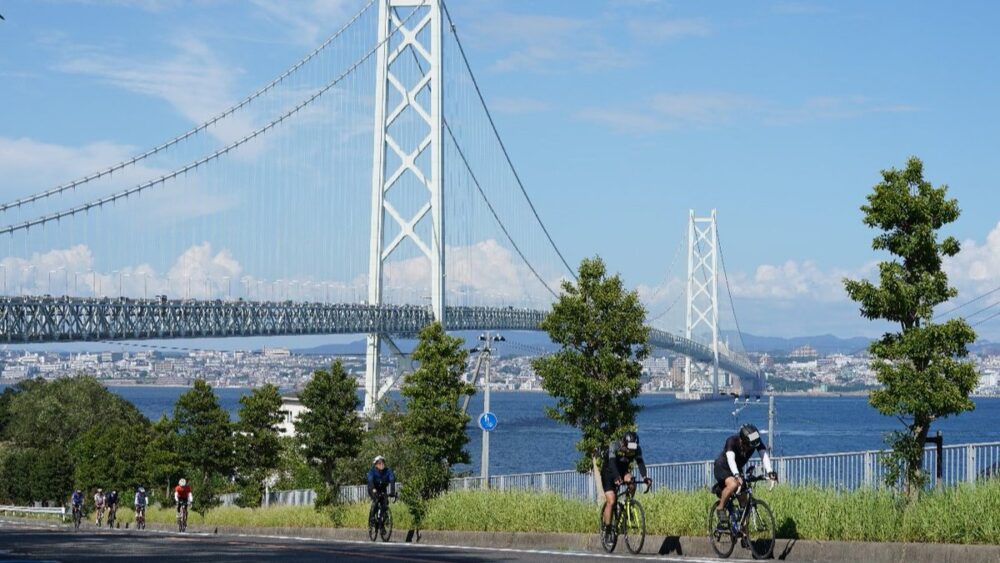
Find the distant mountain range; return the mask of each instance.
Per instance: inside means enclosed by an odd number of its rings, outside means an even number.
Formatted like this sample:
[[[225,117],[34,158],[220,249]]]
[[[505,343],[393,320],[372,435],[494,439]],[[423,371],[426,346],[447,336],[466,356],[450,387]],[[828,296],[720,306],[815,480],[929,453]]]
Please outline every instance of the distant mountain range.
[[[841,338],[830,334],[813,336],[791,337],[787,338],[779,337],[759,336],[750,334],[743,334],[743,341],[748,352],[786,353],[805,345],[811,346],[819,353],[824,355],[836,353],[851,354],[864,350],[868,346],[872,339],[864,337]],[[738,337],[734,334],[729,337],[733,343]]]

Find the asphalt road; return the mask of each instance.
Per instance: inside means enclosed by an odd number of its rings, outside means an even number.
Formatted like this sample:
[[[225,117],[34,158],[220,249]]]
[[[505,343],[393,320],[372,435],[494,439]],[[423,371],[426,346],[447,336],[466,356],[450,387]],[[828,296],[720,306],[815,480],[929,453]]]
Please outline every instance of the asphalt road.
[[[397,543],[381,543],[309,538],[230,536],[194,533],[179,534],[174,532],[83,529],[76,532],[64,526],[41,523],[24,524],[0,521],[0,563],[9,563],[14,561],[113,562],[140,561],[147,563],[173,561],[217,563],[228,562],[323,562],[332,560],[350,562],[375,561],[451,562],[522,561],[544,561],[548,563],[575,563],[588,561],[637,560],[700,562],[719,561],[715,559],[686,558],[665,556],[629,556],[625,554],[582,553],[519,549],[467,548],[452,546]]]

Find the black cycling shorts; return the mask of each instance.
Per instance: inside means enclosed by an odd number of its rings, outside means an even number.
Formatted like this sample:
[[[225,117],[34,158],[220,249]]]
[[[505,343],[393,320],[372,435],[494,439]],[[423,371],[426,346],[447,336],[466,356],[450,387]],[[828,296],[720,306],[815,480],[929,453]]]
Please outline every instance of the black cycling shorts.
[[[728,464],[724,464],[716,463],[714,466],[714,475],[717,482],[723,483],[727,478],[736,476],[729,468]]]

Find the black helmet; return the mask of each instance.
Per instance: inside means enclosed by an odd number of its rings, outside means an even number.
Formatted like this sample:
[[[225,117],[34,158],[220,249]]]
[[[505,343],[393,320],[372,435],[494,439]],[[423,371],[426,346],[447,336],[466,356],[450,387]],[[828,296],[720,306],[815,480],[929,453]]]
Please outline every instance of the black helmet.
[[[639,445],[639,438],[637,433],[633,431],[627,431],[623,434],[622,441],[622,448],[631,451],[637,450]]]
[[[744,444],[757,449],[761,444],[760,434],[757,428],[751,424],[744,424],[740,429],[739,433],[741,439]]]

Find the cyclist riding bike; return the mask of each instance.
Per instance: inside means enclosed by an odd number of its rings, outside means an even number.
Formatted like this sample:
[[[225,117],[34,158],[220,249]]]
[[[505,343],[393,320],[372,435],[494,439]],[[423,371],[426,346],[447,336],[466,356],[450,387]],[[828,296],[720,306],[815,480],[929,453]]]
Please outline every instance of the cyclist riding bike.
[[[372,463],[372,467],[367,474],[367,485],[368,493],[372,501],[372,514],[374,514],[376,501],[380,503],[379,507],[384,512],[388,498],[396,496],[395,487],[396,478],[392,469],[387,467],[383,456],[379,455],[374,458]]]
[[[768,474],[768,479],[777,481],[777,476],[772,467],[766,447],[761,438],[758,430],[753,424],[744,424],[737,433],[727,438],[723,450],[715,461],[714,466],[714,472],[717,483],[717,487],[722,489],[716,509],[717,518],[723,522],[728,522],[728,516],[725,510],[726,502],[741,486],[743,482],[740,476],[743,469],[755,451],[760,453],[765,470]],[[740,495],[740,504],[746,504],[745,495]]]
[[[620,440],[614,441],[609,445],[601,472],[601,480],[606,500],[603,515],[604,530],[609,530],[611,526],[612,512],[617,500],[617,490],[619,485],[633,481],[633,477],[630,472],[631,464],[635,462],[645,483],[649,485],[652,481],[648,477],[637,432],[631,431],[626,431]]]
[[[175,488],[174,494],[174,498],[177,508],[177,517],[180,518],[181,514],[182,506],[189,508],[193,503],[193,493],[191,488],[186,479],[181,478]]]
[[[95,508],[96,515],[95,524],[100,526],[101,521],[103,516],[103,512],[105,508],[106,499],[102,488],[98,488],[94,496]]]
[[[112,490],[106,497],[106,504],[108,511],[108,522],[109,526],[113,526],[119,501],[119,496],[117,490]]]
[[[135,492],[133,505],[137,520],[144,518],[146,506],[148,505],[148,499],[144,487],[139,486]]]
[[[71,508],[74,510],[78,510],[82,511],[82,507],[84,502],[84,496],[81,490],[77,489],[72,493],[71,500]]]

